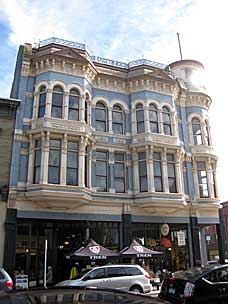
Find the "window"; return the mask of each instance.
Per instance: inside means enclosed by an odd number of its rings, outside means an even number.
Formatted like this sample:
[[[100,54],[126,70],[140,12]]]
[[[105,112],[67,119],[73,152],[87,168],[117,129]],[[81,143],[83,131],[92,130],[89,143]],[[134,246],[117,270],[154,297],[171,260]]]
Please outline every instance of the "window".
[[[106,277],[105,271],[104,267],[103,269],[96,269],[91,272],[86,276],[83,278],[87,280],[97,279],[101,279]]]
[[[159,152],[154,152],[153,155],[153,163],[154,177],[154,181],[155,191],[157,192],[161,192],[163,191],[162,176],[162,166],[161,153]]]
[[[199,119],[195,118],[192,121],[192,126],[193,136],[194,144],[197,145],[201,145],[202,143],[202,138],[201,125]]]
[[[214,196],[216,199],[217,195],[217,194],[215,182],[215,167],[216,166],[212,165],[211,176],[211,181],[214,192]]]
[[[114,183],[116,192],[121,193],[125,192],[125,169],[124,154],[122,153],[115,153],[114,156],[115,161],[114,168]]]
[[[77,90],[73,89],[71,89],[69,95],[69,104],[68,119],[70,120],[74,120],[78,121],[79,119],[79,94]]]
[[[63,91],[61,87],[57,86],[56,85],[53,89],[52,102],[52,109],[51,116],[54,117],[58,118],[62,118],[62,114],[63,100]]]
[[[208,124],[206,121],[205,128],[205,144],[209,146],[210,146],[209,133],[209,129]]]
[[[156,106],[154,104],[150,104],[149,107],[149,115],[150,127],[150,131],[153,133],[159,133],[158,124],[158,115]]]
[[[125,269],[127,273],[128,276],[142,275],[142,274],[141,270],[136,267],[125,267]]]
[[[207,177],[206,166],[205,162],[197,162],[197,166],[198,180],[200,196],[201,198],[205,198],[209,197],[208,188],[208,181]]]
[[[41,160],[41,153],[42,143],[40,139],[35,141],[35,150],[34,167],[34,172],[33,183],[36,184],[40,183],[40,176]]]
[[[171,124],[170,112],[168,108],[164,106],[162,109],[162,114],[163,124],[163,128],[164,134],[168,135],[172,135]]]
[[[45,113],[46,96],[46,88],[47,87],[43,86],[40,88],[39,95],[39,101],[38,114],[38,118],[44,117]]]
[[[144,192],[148,191],[147,174],[147,170],[146,153],[144,152],[139,152],[138,155],[138,160],[139,172],[139,176],[140,192]]]
[[[143,105],[141,104],[137,104],[136,109],[136,117],[137,129],[137,133],[143,133],[145,132],[144,119],[144,112]]]
[[[123,112],[120,106],[116,105],[114,105],[112,113],[112,128],[114,133],[119,134],[123,134]]]
[[[49,158],[48,177],[48,183],[57,184],[61,183],[60,182],[60,171],[61,153],[61,140],[51,139],[50,141]]]
[[[176,179],[175,166],[174,155],[172,154],[167,154],[167,163],[168,175],[169,191],[171,193],[175,193],[177,192],[176,185]]]
[[[72,142],[68,141],[67,146],[67,167],[66,184],[69,185],[78,185],[78,143],[76,142]]]
[[[106,132],[107,130],[107,112],[106,108],[103,103],[99,102],[96,104],[95,115],[95,127],[97,131]]]
[[[96,183],[97,191],[106,192],[107,192],[107,179],[108,175],[107,160],[108,153],[106,152],[96,151]]]
[[[119,277],[126,276],[125,268],[123,267],[107,267],[107,271],[108,277]]]
[[[85,106],[85,110],[84,115],[85,115],[84,119],[87,124],[88,124],[88,109],[89,101],[89,97],[90,96],[86,95]]]

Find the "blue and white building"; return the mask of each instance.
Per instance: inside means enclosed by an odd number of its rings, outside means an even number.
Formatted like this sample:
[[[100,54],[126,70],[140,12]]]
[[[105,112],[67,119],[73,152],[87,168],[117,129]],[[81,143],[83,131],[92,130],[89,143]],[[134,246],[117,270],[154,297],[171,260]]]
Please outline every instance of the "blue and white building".
[[[48,262],[60,274],[59,279],[68,266],[67,258],[72,248],[79,248],[84,241],[91,237],[104,246],[118,250],[129,244],[133,237],[142,238],[146,246],[157,249],[164,248],[167,266],[170,270],[185,268],[194,264],[207,262],[205,234],[205,227],[212,225],[219,225],[218,211],[220,207],[216,179],[217,157],[213,148],[210,128],[209,111],[211,100],[200,80],[204,68],[201,63],[193,60],[180,60],[167,66],[144,59],[128,63],[120,62],[90,55],[85,45],[55,38],[50,38],[33,47],[29,43],[19,48],[11,97],[22,100],[17,114],[11,170],[10,187],[6,225],[5,267],[10,270],[21,267],[33,278],[39,279],[43,268],[44,240],[48,239]]]

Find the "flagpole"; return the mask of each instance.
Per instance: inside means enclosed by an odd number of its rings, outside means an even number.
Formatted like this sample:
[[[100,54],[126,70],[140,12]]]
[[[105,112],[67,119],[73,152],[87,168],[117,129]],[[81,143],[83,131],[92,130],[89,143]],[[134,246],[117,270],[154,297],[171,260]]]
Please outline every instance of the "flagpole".
[[[180,41],[179,33],[177,33],[178,41],[179,46],[180,56],[181,60],[183,60],[182,55],[182,53]]]
[[[44,288],[47,288],[46,276],[47,270],[47,240],[45,240],[44,256]]]

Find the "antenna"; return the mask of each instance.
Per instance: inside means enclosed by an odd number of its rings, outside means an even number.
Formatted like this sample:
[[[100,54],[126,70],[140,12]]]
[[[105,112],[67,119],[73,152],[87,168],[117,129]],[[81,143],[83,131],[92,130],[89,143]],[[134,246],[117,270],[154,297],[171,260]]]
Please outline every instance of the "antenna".
[[[181,60],[183,60],[182,55],[182,53],[180,41],[179,33],[177,33],[178,41],[179,46],[180,56]]]

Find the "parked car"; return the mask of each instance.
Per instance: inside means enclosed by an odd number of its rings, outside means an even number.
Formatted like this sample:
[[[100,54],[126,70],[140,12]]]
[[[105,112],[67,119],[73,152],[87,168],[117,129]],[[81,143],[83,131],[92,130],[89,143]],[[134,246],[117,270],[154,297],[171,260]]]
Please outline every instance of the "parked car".
[[[167,303],[166,301],[146,295],[129,293],[121,291],[115,290],[105,290],[94,288],[93,289],[89,288],[75,287],[72,290],[72,287],[55,287],[57,288],[40,289],[24,291],[13,291],[9,293],[0,294],[0,304],[38,304],[42,303],[49,304],[72,304],[76,303],[85,304],[127,304],[163,304]]]
[[[206,304],[228,303],[228,265],[210,265],[205,267],[197,267],[189,269],[185,271],[179,271],[175,272],[171,278],[166,279],[162,281],[161,289],[159,294],[159,298],[167,300],[173,303],[179,304],[186,303],[184,304],[208,303]]]
[[[2,268],[0,268],[0,290],[3,290],[8,291],[13,289],[13,282],[9,274]]]
[[[129,291],[141,293],[146,293],[151,292],[152,288],[150,281],[150,276],[143,268],[138,265],[105,265],[107,266],[96,267],[83,272],[71,280],[62,281],[55,286],[87,286],[105,288],[111,288],[125,291]]]

